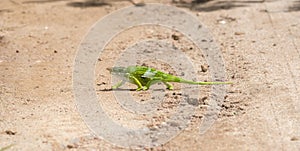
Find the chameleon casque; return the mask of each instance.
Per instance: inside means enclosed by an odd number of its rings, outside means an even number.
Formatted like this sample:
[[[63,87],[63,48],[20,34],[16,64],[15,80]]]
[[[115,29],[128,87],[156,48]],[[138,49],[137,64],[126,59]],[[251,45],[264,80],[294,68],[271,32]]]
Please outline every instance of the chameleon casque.
[[[149,89],[151,85],[161,82],[164,83],[169,90],[173,90],[173,85],[168,82],[172,82],[183,83],[189,84],[198,85],[205,85],[226,84],[233,84],[230,82],[197,82],[183,79],[179,77],[169,74],[163,72],[155,69],[143,66],[130,66],[126,67],[118,67],[108,68],[108,70],[112,73],[110,74],[116,75],[122,78],[122,80],[112,87],[112,89],[116,89],[123,85],[125,82],[129,82],[138,86],[137,91],[143,90],[147,90]]]

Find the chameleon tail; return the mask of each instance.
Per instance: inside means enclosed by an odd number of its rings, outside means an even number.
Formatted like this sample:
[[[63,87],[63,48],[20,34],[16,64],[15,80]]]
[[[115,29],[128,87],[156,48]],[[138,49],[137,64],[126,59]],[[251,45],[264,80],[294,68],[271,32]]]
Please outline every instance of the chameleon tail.
[[[211,85],[226,84],[234,84],[231,82],[221,82],[217,81],[213,82],[204,82],[200,81],[202,82],[197,81],[197,82],[186,80],[182,79],[181,78],[180,83],[184,83],[198,85]]]
[[[221,81],[210,82],[194,81],[186,80],[179,77],[174,76],[170,75],[167,76],[169,77],[165,79],[162,81],[169,82],[174,82],[183,83],[197,85],[210,85],[225,84],[234,84],[231,82],[219,82]]]

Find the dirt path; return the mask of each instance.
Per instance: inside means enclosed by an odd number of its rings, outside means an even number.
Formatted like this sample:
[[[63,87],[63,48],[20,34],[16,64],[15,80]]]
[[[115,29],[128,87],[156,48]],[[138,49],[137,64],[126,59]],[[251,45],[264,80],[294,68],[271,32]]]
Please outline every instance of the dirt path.
[[[227,95],[218,119],[213,126],[204,135],[199,135],[197,127],[204,116],[196,116],[189,127],[169,142],[153,149],[158,150],[282,150],[300,150],[300,104],[299,100],[300,82],[300,2],[280,0],[276,1],[213,1],[191,5],[187,3],[176,4],[182,9],[191,10],[211,32],[221,48],[226,66],[227,78],[236,84],[227,87]],[[82,120],[74,102],[72,82],[72,71],[77,49],[82,39],[89,29],[97,20],[118,9],[132,4],[127,1],[119,1],[111,2],[107,5],[89,5],[83,1],[51,0],[32,1],[26,0],[1,0],[0,5],[0,93],[0,148],[13,144],[10,150],[93,150],[128,150],[111,144],[99,138],[93,136]],[[145,0],[145,2],[158,2],[171,5],[171,1]],[[111,112],[119,112],[116,108]],[[105,87],[109,87],[108,83]]]

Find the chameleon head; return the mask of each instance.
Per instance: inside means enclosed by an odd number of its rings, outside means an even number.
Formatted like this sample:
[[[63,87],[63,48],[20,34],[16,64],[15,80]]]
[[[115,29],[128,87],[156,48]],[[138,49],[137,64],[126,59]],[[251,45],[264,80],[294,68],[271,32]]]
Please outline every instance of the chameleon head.
[[[118,75],[122,75],[127,73],[127,68],[121,67],[114,67],[110,68],[107,68],[107,70],[109,70],[111,74]]]

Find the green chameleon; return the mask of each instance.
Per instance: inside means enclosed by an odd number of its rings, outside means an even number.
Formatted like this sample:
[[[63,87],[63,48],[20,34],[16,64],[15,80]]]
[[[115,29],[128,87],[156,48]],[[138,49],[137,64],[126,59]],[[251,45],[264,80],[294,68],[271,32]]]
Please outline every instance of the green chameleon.
[[[167,82],[174,82],[190,84],[197,85],[204,85],[225,84],[232,84],[232,82],[197,82],[186,80],[176,76],[168,74],[158,70],[151,68],[143,66],[130,66],[128,67],[118,67],[108,68],[109,71],[114,75],[121,76],[119,77],[124,78],[119,82],[116,85],[112,86],[112,89],[116,89],[123,85],[126,81],[136,85],[138,86],[137,91],[143,90],[147,90],[151,87],[150,86],[159,82],[160,82],[164,83],[169,90],[173,90],[173,85]]]

